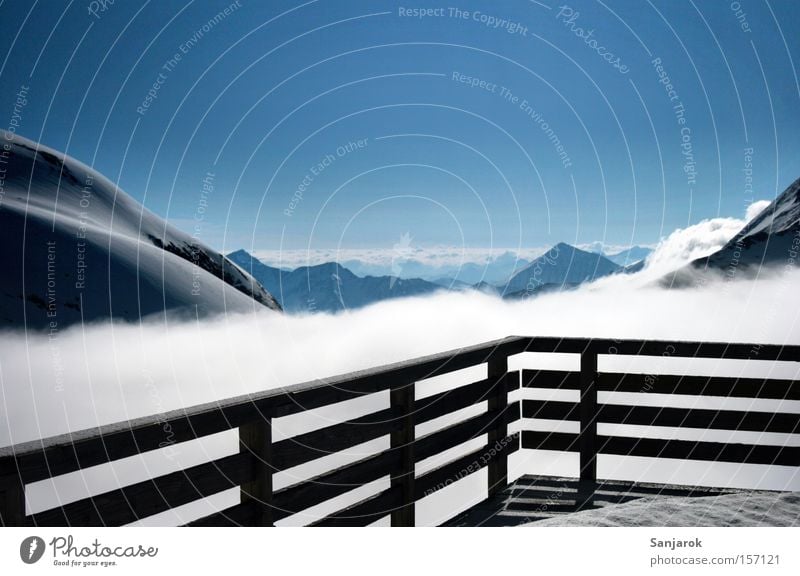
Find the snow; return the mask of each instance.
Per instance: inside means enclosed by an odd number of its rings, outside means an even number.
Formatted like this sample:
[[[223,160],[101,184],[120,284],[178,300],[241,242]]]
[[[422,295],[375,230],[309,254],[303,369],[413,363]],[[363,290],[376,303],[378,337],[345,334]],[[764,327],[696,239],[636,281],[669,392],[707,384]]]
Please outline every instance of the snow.
[[[146,209],[95,170],[65,155],[21,137],[1,132],[5,142],[9,142],[3,195],[0,199],[0,256],[8,272],[0,276],[0,327],[61,329],[72,324],[110,318],[133,321],[157,313],[201,315],[249,311],[264,308],[280,309],[274,299],[249,275],[217,252],[174,228]]]
[[[535,527],[571,526],[589,527],[596,526],[634,527],[716,527],[739,526],[767,526],[780,527],[800,525],[800,493],[756,492],[702,497],[647,497],[623,504],[615,504],[602,508],[558,516],[526,524]]]

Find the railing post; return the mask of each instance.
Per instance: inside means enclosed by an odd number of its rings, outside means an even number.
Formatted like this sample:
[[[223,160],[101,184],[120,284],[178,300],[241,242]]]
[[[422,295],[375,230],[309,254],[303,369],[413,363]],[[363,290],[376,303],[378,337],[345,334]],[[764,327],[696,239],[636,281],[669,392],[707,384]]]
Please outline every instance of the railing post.
[[[508,369],[508,361],[507,356],[492,357],[488,363],[488,376],[489,382],[492,387],[488,400],[488,411],[498,413],[497,424],[488,433],[488,444],[491,448],[498,442],[502,441],[508,435],[508,429],[505,411],[508,405],[507,375]],[[506,488],[508,476],[507,455],[504,450],[500,455],[496,454],[491,460],[488,466],[488,492],[490,496]]]
[[[415,425],[413,412],[415,397],[415,383],[411,383],[391,388],[390,393],[390,401],[393,417],[399,419],[401,423],[400,429],[390,434],[391,450],[399,450],[401,463],[399,470],[391,476],[391,488],[400,490],[401,496],[401,506],[391,512],[391,526],[408,527],[415,527],[415,457],[414,453]]]
[[[581,354],[580,379],[580,426],[579,441],[580,463],[580,480],[594,482],[597,478],[596,462],[597,454],[597,388],[596,384],[597,378],[597,353],[595,348],[590,342],[587,347]]]
[[[252,502],[257,510],[254,523],[257,526],[273,526],[273,510],[272,501],[273,485],[272,478],[273,472],[272,463],[272,441],[271,418],[262,417],[262,419],[243,425],[239,427],[240,451],[252,454],[256,459],[256,474],[254,480],[241,486],[241,503]]]
[[[26,523],[26,508],[24,487],[18,479],[13,477],[4,481],[0,489],[0,523],[4,526],[24,526]]]

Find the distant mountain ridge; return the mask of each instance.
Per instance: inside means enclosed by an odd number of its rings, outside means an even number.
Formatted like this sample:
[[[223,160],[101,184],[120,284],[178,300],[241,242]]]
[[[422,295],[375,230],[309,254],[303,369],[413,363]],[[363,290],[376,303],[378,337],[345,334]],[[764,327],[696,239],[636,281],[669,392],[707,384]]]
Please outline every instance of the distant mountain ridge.
[[[482,262],[466,261],[456,264],[448,264],[436,265],[415,259],[414,255],[394,259],[392,266],[370,263],[355,259],[342,260],[340,264],[359,276],[393,276],[405,278],[417,278],[443,285],[472,285],[482,282],[497,284],[505,282],[517,271],[528,265],[529,261],[510,250],[493,257],[486,257]]]
[[[481,280],[469,283],[450,277],[437,278],[432,280],[417,278],[399,278],[391,275],[375,276],[355,274],[348,266],[332,262],[286,270],[267,265],[244,250],[238,250],[229,254],[228,258],[248,272],[276,297],[285,310],[290,313],[335,312],[347,309],[354,309],[392,298],[427,295],[439,291],[458,291],[473,290],[510,299],[519,299],[576,288],[584,283],[617,273],[629,273],[644,266],[641,259],[632,267],[623,267],[599,253],[585,251],[561,242],[516,272],[509,279],[496,282]],[[638,247],[633,248],[617,255],[624,261],[650,250]],[[504,265],[512,267],[522,261],[508,252],[505,256],[513,257],[513,263],[506,258]]]
[[[358,276],[347,268],[336,263],[328,263],[302,267],[289,271],[276,268],[264,264],[244,250],[238,250],[228,255],[229,259],[249,272],[277,298],[285,311],[292,313],[333,312],[359,308],[381,301],[396,298],[425,295],[445,290],[442,286],[420,279],[403,279],[392,276]]]

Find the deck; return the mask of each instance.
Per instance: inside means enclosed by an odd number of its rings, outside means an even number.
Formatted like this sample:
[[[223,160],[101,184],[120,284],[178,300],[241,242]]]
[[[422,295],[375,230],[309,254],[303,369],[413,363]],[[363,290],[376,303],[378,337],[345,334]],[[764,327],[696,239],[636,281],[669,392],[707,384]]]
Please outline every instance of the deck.
[[[623,481],[616,480],[584,481],[574,478],[533,475],[525,475],[512,483],[502,490],[445,523],[444,526],[457,527],[474,527],[478,526],[505,527],[535,525],[539,521],[552,519],[587,510],[599,510],[613,505],[631,502],[644,498],[697,498],[718,496],[730,494],[764,494],[768,492],[746,490]]]

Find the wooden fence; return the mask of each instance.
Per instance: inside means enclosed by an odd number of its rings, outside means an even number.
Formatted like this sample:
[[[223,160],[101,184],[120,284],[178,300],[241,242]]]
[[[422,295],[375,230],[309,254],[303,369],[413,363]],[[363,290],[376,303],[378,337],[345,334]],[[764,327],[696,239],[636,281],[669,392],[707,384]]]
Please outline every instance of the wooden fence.
[[[492,342],[334,378],[277,389],[0,449],[0,518],[4,525],[123,525],[237,487],[241,492],[240,503],[189,525],[269,525],[377,480],[388,479],[386,490],[315,521],[315,525],[365,525],[390,515],[393,527],[415,525],[415,502],[464,476],[488,468],[488,495],[507,487],[507,456],[521,448],[580,452],[580,479],[595,480],[597,454],[608,454],[794,466],[800,466],[800,446],[703,442],[597,435],[598,423],[795,433],[800,433],[800,414],[598,404],[598,391],[800,400],[800,385],[790,380],[749,379],[607,373],[598,373],[598,355],[634,355],[800,362],[800,346],[525,337],[510,337]],[[173,442],[187,441],[238,428],[240,450],[235,454],[33,514],[26,513],[26,485],[161,448],[167,425]],[[273,419],[389,391],[389,406],[374,413],[273,442]],[[272,475],[382,437],[389,437],[389,447],[371,456],[275,491]],[[580,372],[508,370],[508,357],[527,351],[580,354]],[[419,399],[416,394],[416,382],[486,363],[487,378]],[[522,417],[579,421],[580,434],[529,431],[509,435],[508,426]],[[509,393],[522,388],[580,390],[580,402],[509,400]],[[416,467],[421,461],[485,436],[484,446],[417,476]],[[425,435],[416,436],[416,426],[483,402],[486,410]]]

